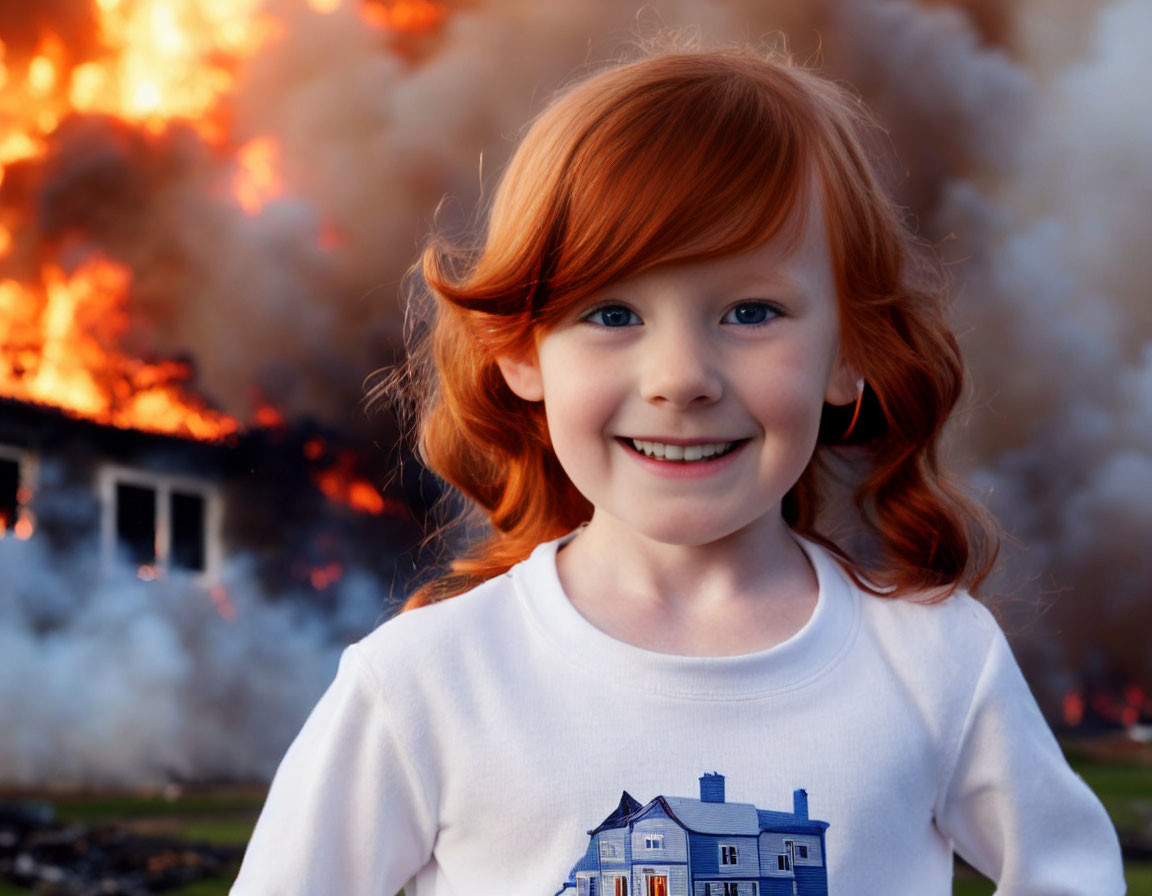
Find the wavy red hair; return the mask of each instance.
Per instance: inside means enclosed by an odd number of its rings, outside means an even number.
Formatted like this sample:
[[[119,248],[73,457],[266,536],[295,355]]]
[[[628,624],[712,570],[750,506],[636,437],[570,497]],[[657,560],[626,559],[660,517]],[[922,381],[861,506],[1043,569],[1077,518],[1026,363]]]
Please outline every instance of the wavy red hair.
[[[657,265],[719,257],[756,248],[781,230],[802,206],[809,183],[820,185],[840,303],[842,351],[868,385],[850,438],[842,439],[854,409],[827,408],[814,458],[783,504],[786,521],[798,532],[834,548],[865,587],[888,594],[940,600],[959,586],[975,588],[987,574],[996,554],[995,528],[983,510],[953,484],[938,464],[938,440],[963,388],[963,366],[956,341],[948,326],[940,270],[882,187],[864,148],[871,126],[859,103],[841,87],[783,56],[744,49],[706,51],[677,48],[608,67],[562,90],[526,130],[494,193],[483,242],[469,250],[434,234],[418,267],[433,311],[404,368],[373,389],[373,398],[404,392],[413,403],[422,462],[482,510],[490,531],[451,563],[450,571],[416,590],[404,610],[460,593],[523,560],[537,544],[564,534],[591,517],[592,505],[574,488],[551,450],[542,407],[514,396],[497,368],[496,357],[524,352],[580,298]],[[850,491],[863,547],[847,551],[819,530],[822,505],[837,489]],[[847,462],[836,476],[833,455]]]

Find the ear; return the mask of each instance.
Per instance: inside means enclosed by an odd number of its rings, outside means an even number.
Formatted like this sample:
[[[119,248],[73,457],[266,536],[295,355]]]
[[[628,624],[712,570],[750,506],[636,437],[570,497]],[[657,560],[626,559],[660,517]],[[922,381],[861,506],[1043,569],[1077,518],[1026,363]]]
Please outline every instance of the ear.
[[[863,388],[863,380],[853,366],[846,361],[840,353],[838,353],[826,390],[825,401],[830,404],[839,406],[854,404],[857,400]]]
[[[501,355],[496,358],[497,364],[505,381],[512,392],[525,401],[538,402],[543,400],[544,394],[541,372],[535,350],[534,349],[522,356]]]

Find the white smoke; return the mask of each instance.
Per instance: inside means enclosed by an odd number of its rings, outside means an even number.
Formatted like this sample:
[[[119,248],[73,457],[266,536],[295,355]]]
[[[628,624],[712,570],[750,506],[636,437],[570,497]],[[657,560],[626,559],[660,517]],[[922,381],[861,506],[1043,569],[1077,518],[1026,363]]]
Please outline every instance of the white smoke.
[[[0,539],[0,636],[0,700],[5,720],[0,727],[0,784],[58,786],[158,785],[189,780],[259,781],[270,776],[292,736],[332,676],[343,644],[372,629],[383,606],[376,577],[351,571],[338,613],[323,616],[290,597],[272,603],[261,593],[243,559],[235,559],[221,576],[236,617],[222,617],[204,589],[170,580],[142,582],[129,569],[118,573],[99,570],[96,558],[67,563],[45,549],[43,539]]]

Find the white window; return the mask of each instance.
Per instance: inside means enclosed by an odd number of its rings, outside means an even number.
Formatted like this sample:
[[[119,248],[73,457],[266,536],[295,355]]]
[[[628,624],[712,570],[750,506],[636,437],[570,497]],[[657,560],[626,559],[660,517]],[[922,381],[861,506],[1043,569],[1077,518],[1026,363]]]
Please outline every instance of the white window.
[[[661,833],[657,834],[651,834],[645,835],[645,848],[650,849],[662,849],[664,846],[664,834]]]
[[[738,882],[724,882],[724,892],[723,896],[739,896]]]
[[[737,864],[737,846],[730,844],[720,844],[720,865],[732,865]]]
[[[777,858],[778,860],[778,870],[791,870],[791,864],[789,856],[786,854],[778,854]]]
[[[215,487],[209,483],[193,479],[107,465],[99,474],[99,488],[102,504],[102,533],[106,564],[127,563],[135,566],[141,578],[152,579],[171,573],[183,573],[202,581],[214,578],[220,562],[220,527],[222,512],[220,497]]]
[[[805,859],[809,857],[808,849],[808,845],[796,845],[796,856],[799,858],[803,858]]]
[[[618,844],[610,841],[600,841],[600,857],[607,859],[620,857],[620,852]]]

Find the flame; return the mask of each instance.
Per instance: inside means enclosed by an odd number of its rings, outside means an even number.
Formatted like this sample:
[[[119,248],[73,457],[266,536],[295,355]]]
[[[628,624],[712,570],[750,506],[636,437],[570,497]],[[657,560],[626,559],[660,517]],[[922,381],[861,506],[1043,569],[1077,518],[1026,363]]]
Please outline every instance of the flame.
[[[375,515],[388,514],[398,516],[406,516],[408,512],[402,502],[385,497],[372,482],[356,475],[353,469],[355,458],[351,453],[342,453],[333,467],[312,474],[316,485],[330,500],[345,504],[360,512]],[[311,450],[318,457],[324,448],[321,441],[319,445],[305,446],[306,457]]]
[[[234,86],[236,64],[282,34],[282,27],[268,15],[259,12],[261,0],[97,0],[97,22],[102,46],[106,48],[106,58],[82,63],[69,72],[68,97],[75,111],[104,113],[141,123],[156,131],[175,118],[189,122],[210,142],[218,142],[225,135],[222,126],[209,115]]]
[[[370,0],[361,6],[361,15],[364,20],[375,27],[393,31],[409,33],[433,31],[443,23],[448,12],[444,4],[430,0],[396,0],[387,3]]]
[[[278,148],[274,141],[268,138],[258,138],[247,143],[238,151],[238,170],[233,182],[233,192],[237,201],[247,214],[254,215],[271,199],[284,192],[284,186],[278,171]]]
[[[285,25],[268,10],[265,0],[87,0],[95,32],[83,52],[52,33],[43,33],[29,53],[16,56],[0,41],[0,185],[11,167],[46,155],[55,129],[71,114],[102,114],[157,134],[179,121],[226,158],[235,145],[226,108],[244,62],[285,35]],[[109,261],[93,260],[69,276],[48,259],[38,272],[13,280],[8,270],[0,269],[0,395],[56,406],[67,412],[109,424],[209,440],[226,437],[239,429],[235,420],[210,410],[180,389],[192,378],[191,366],[175,362],[153,363],[132,359],[111,348],[130,329],[124,302],[132,279],[126,269]],[[286,188],[280,170],[280,146],[264,135],[241,145],[232,156],[231,196],[244,212],[253,216]],[[299,0],[319,15],[342,11],[402,36],[438,27],[446,20],[446,5],[431,0]],[[355,483],[338,476],[326,483],[327,492],[369,513],[390,512],[389,505],[369,483]],[[36,247],[35,233],[19,238],[25,224],[6,214],[0,221],[0,263],[9,261],[17,247]],[[334,225],[322,222],[317,239],[322,248],[338,249],[345,240]],[[257,424],[268,427],[283,425],[279,411],[265,406],[256,413]]]
[[[0,356],[0,394],[25,401],[54,405],[74,415],[116,426],[209,440],[222,439],[238,431],[238,422],[183,394],[182,388],[192,375],[189,365],[173,361],[149,363],[121,354],[112,348],[128,330],[129,320],[124,306],[132,278],[128,268],[94,256],[69,277],[53,264],[43,269],[41,295],[11,280],[0,281],[0,343],[10,349]]]

